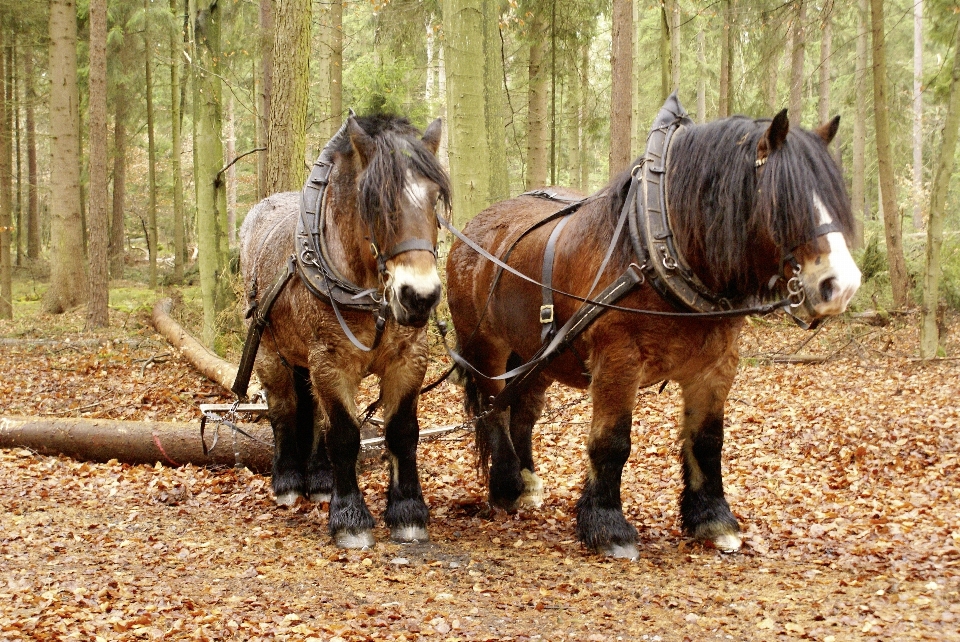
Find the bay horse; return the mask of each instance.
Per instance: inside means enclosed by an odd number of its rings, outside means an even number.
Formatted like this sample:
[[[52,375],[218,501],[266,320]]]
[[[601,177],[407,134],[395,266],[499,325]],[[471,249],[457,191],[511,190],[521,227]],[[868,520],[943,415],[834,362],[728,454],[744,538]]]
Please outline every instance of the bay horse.
[[[724,406],[738,366],[738,337],[747,308],[778,297],[770,288],[790,284],[788,300],[813,320],[843,312],[860,283],[860,274],[847,248],[854,221],[843,178],[827,147],[838,129],[839,116],[814,131],[790,127],[785,110],[772,119],[729,118],[694,126],[672,95],[654,122],[647,153],[600,191],[568,208],[563,217],[551,216],[579,194],[567,189],[525,195],[492,205],[470,221],[452,247],[447,262],[447,295],[458,344],[466,382],[465,407],[475,418],[480,470],[488,478],[490,504],[508,509],[542,504],[542,483],[536,474],[531,443],[532,427],[544,409],[546,388],[554,381],[591,392],[592,419],[587,442],[589,464],[577,511],[577,536],[587,547],[615,557],[637,558],[637,530],[623,517],[621,473],[631,451],[632,412],[640,388],[672,380],[682,387],[681,446],[683,485],[679,504],[684,532],[729,553],[740,548],[739,526],[725,498],[721,476]],[[504,371],[522,362],[535,363],[542,354],[541,322],[586,326],[585,331],[552,341],[564,348],[528,372],[508,375],[527,378],[512,396],[500,402]],[[594,306],[595,320],[574,320],[584,299],[597,298],[602,287],[616,283],[619,275],[631,276],[614,306]],[[637,238],[656,206],[655,189],[658,171],[664,182],[663,229],[644,246]],[[685,265],[697,286],[689,297],[664,284],[668,270],[679,272]],[[552,244],[552,292],[539,284],[551,262],[544,254]],[[657,156],[650,140],[672,137]],[[716,302],[699,306],[698,293]],[[553,305],[543,305],[545,293],[556,297]]]
[[[403,117],[382,115],[351,117],[322,152],[302,193],[272,194],[249,210],[240,230],[240,252],[244,285],[254,312],[278,273],[281,277],[272,295],[255,369],[266,393],[275,444],[271,485],[277,504],[292,505],[299,497],[329,502],[329,530],[337,546],[348,548],[372,547],[374,521],[358,486],[356,467],[361,443],[355,398],[361,379],[370,374],[379,376],[389,474],[388,501],[383,518],[395,540],[406,542],[427,540],[428,509],[422,495],[416,460],[419,431],[417,413],[419,392],[427,366],[426,322],[442,295],[436,264],[437,206],[450,204],[450,183],[436,156],[442,130],[439,118],[422,134]]]

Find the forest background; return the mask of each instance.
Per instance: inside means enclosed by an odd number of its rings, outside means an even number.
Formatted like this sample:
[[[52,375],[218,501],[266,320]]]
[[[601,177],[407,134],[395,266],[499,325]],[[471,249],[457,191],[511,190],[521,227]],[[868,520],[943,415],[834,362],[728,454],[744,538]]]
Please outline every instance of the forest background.
[[[606,0],[365,0],[358,2],[298,0],[0,0],[0,319],[37,309],[56,313],[87,304],[90,327],[106,325],[110,284],[140,278],[150,286],[200,284],[204,343],[222,352],[225,332],[240,325],[234,280],[236,231],[250,205],[272,192],[301,189],[308,167],[350,109],[402,113],[422,128],[437,115],[445,120],[445,139],[440,153],[454,180],[453,220],[460,226],[486,205],[532,187],[559,183],[594,192],[642,151],[650,123],[666,96],[675,89],[697,123],[736,113],[766,118],[787,107],[792,124],[813,128],[838,113],[843,117],[833,149],[846,174],[858,224],[855,251],[866,282],[853,307],[896,310],[919,305],[923,313],[922,357],[938,355],[938,321],[947,309],[960,309],[960,185],[953,169],[960,104],[959,6],[949,0],[789,0]]]

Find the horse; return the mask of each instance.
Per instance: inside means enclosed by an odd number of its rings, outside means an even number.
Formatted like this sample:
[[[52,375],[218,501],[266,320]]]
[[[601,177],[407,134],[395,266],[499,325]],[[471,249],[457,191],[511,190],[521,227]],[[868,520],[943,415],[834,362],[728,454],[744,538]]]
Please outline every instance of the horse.
[[[391,115],[351,116],[321,153],[302,194],[291,192],[271,195],[250,209],[239,232],[243,281],[254,318],[258,305],[270,308],[254,368],[265,391],[275,444],[271,486],[277,505],[293,505],[301,497],[317,502],[329,501],[329,530],[334,542],[343,549],[374,546],[373,519],[358,485],[356,467],[360,446],[360,424],[354,400],[361,380],[370,373],[379,377],[389,475],[388,499],[383,518],[394,540],[402,542],[427,541],[428,509],[423,499],[416,459],[419,431],[417,415],[419,393],[427,367],[426,324],[442,293],[436,264],[437,208],[450,205],[449,179],[436,158],[442,127],[438,118],[422,134],[405,118]],[[276,273],[282,275],[270,295],[265,293]]]
[[[493,205],[470,220],[450,250],[446,267],[448,299],[465,387],[465,408],[475,419],[480,471],[487,478],[490,504],[509,510],[542,505],[544,489],[534,467],[531,430],[544,409],[546,388],[554,381],[590,392],[592,419],[587,440],[589,464],[577,507],[576,536],[590,549],[615,557],[637,558],[637,531],[622,514],[621,475],[631,451],[632,413],[640,388],[675,380],[682,387],[681,446],[683,485],[679,500],[683,532],[728,553],[740,549],[739,525],[725,498],[721,474],[724,408],[738,365],[738,338],[747,310],[770,312],[769,303],[787,283],[789,304],[810,321],[842,313],[860,284],[860,273],[847,248],[854,222],[841,171],[827,149],[839,126],[839,116],[813,131],[791,127],[785,110],[770,120],[737,116],[694,126],[673,95],[658,115],[648,142],[659,136],[660,154],[650,150],[588,199],[563,188],[523,195]],[[579,333],[554,338],[546,359],[541,327],[545,322],[580,329]],[[663,230],[644,222],[657,217],[657,181],[661,184]],[[507,396],[504,379],[525,379]],[[606,284],[612,294],[598,304],[596,291]],[[678,287],[668,282],[685,269],[689,272]],[[539,281],[552,267],[552,284]],[[644,228],[656,232],[644,243]],[[556,300],[543,306],[547,294]]]

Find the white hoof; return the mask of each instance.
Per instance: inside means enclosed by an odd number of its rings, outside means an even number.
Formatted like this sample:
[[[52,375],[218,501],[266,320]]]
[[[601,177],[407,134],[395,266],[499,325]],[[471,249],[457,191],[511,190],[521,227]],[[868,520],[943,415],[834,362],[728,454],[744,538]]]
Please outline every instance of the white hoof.
[[[732,553],[736,552],[741,548],[742,542],[741,538],[735,534],[724,534],[713,538],[712,541],[713,545],[719,550],[724,553]]]
[[[375,540],[372,531],[367,530],[357,533],[352,533],[348,531],[341,531],[334,536],[335,543],[339,548],[350,549],[369,549],[375,545]]]
[[[524,483],[524,489],[523,493],[517,500],[515,504],[515,508],[522,509],[538,509],[544,504],[544,489],[542,481],[536,474],[529,470],[525,469],[521,471],[521,476]]]
[[[275,496],[275,501],[278,506],[283,506],[287,507],[294,506],[299,498],[301,497],[301,494],[295,491],[289,491]]]
[[[610,544],[604,548],[602,552],[609,557],[632,560],[637,560],[639,557],[639,552],[637,547],[632,544]]]
[[[309,495],[309,500],[314,503],[329,503],[332,498],[332,493],[324,493],[313,493]]]
[[[422,526],[410,525],[393,528],[391,531],[391,539],[397,542],[406,543],[420,543],[429,541],[429,536],[426,528]]]

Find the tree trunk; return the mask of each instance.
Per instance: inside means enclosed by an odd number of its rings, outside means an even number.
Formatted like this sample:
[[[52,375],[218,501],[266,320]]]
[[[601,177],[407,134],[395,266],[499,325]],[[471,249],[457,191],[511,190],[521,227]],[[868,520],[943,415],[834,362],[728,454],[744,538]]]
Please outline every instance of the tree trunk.
[[[817,125],[825,123],[830,119],[831,72],[832,54],[833,10],[834,6],[832,2],[828,2],[821,11],[822,23],[820,58],[820,64],[818,112],[819,117]]]
[[[111,276],[115,279],[123,278],[125,251],[125,207],[126,185],[126,155],[127,139],[126,130],[127,108],[126,87],[122,84],[116,88],[114,103],[114,141],[113,164],[113,187],[110,232],[109,259]]]
[[[109,323],[108,307],[109,297],[109,284],[107,251],[108,239],[108,214],[107,209],[108,187],[107,164],[107,69],[106,56],[107,34],[107,0],[91,0],[89,17],[90,31],[89,114],[88,119],[90,147],[89,158],[89,197],[90,201],[88,221],[89,232],[90,296],[88,303],[87,324],[94,328],[106,327]]]
[[[610,103],[610,147],[608,163],[608,174],[612,176],[625,169],[632,159],[632,127],[631,122],[633,58],[633,27],[632,4],[630,0],[613,0],[612,20],[613,26],[611,57],[611,73],[612,83]]]
[[[909,306],[909,279],[906,269],[900,222],[900,214],[897,204],[893,159],[889,128],[888,101],[888,93],[883,5],[883,0],[871,0],[871,23],[873,54],[874,107],[878,165],[879,169],[880,189],[883,205],[884,227],[887,246],[887,255],[894,306],[899,309]]]
[[[699,25],[697,37],[697,84],[696,121],[701,124],[706,122],[706,79],[707,73],[706,64],[705,43],[706,37],[703,25],[703,18],[698,19]]]
[[[868,0],[858,0],[857,9],[857,29],[854,92],[855,110],[853,117],[852,180],[852,206],[855,224],[854,248],[864,247],[864,225],[869,216],[865,185],[866,134],[867,104],[867,87],[868,25]]]
[[[87,278],[83,255],[84,237],[81,216],[79,119],[79,95],[77,89],[77,20],[75,0],[50,0],[50,103],[51,195],[51,281],[42,305],[45,312],[61,313],[85,300],[87,295]]]
[[[593,156],[590,150],[589,135],[586,125],[586,119],[588,100],[590,95],[591,79],[590,68],[590,45],[589,41],[583,44],[580,49],[580,85],[581,107],[581,147],[579,155],[579,190],[585,193],[590,192],[590,171],[594,163],[592,162]]]
[[[274,0],[259,0],[260,37],[260,52],[261,76],[259,84],[257,130],[258,147],[265,147],[268,139],[269,118],[273,88],[273,57],[275,32],[274,19]],[[261,152],[258,156],[258,195],[261,200],[271,194],[268,187],[267,153]]]
[[[940,253],[943,240],[943,227],[950,180],[953,172],[960,119],[960,21],[957,22],[954,39],[954,59],[952,68],[949,103],[940,138],[942,145],[934,176],[930,203],[923,293],[920,347],[921,359],[930,359],[938,355],[939,337],[937,320],[939,300],[939,282],[941,271]]]
[[[502,39],[500,28],[500,0],[483,0],[482,9],[483,20],[484,94],[485,133],[487,141],[487,148],[491,156],[488,162],[490,178],[486,196],[486,205],[508,198],[510,191],[508,177],[504,119],[505,103],[504,90],[505,76],[503,64]]]
[[[184,278],[186,251],[183,187],[181,158],[182,148],[181,64],[183,43],[183,33],[172,29],[170,35],[171,139],[171,167],[173,194],[174,270],[173,279],[175,283],[181,283]],[[173,16],[179,16],[179,0],[170,0],[170,11]],[[175,24],[181,24],[176,19]]]
[[[923,0],[914,0],[914,54],[913,103],[913,180],[912,188],[913,196],[913,230],[919,230],[923,228],[923,220],[921,203],[922,195],[922,167],[923,157],[922,153],[923,137],[922,127],[923,117],[923,30]]]
[[[722,21],[720,60],[719,87],[718,118],[725,118],[730,115],[732,98],[732,81],[731,77],[732,69],[733,14],[732,7],[732,0],[723,0],[722,7]]]
[[[8,33],[5,28],[0,28],[0,319],[13,319],[12,292],[12,264],[11,245],[13,225],[13,211],[12,138],[12,125],[10,117],[12,110],[12,90],[10,60],[6,54]]]
[[[219,173],[224,163],[221,125],[220,26],[221,14],[217,0],[201,0],[193,17],[193,93],[195,133],[194,160],[201,296],[203,305],[203,342],[213,348],[216,337],[216,322],[219,312],[225,307],[229,281],[225,276],[226,257],[224,245],[226,221],[224,185]]]
[[[544,20],[536,8],[530,23],[529,37],[530,41],[528,67],[528,107],[526,127],[527,147],[527,157],[525,183],[526,189],[533,189],[547,185],[548,160],[547,155],[547,127],[548,123],[547,108],[547,86],[548,72],[543,62],[546,45],[544,38],[545,27]]]
[[[566,84],[568,88],[564,105],[566,113],[563,120],[566,128],[566,168],[567,174],[566,183],[577,189],[582,191],[583,187],[580,183],[580,169],[583,140],[581,132],[581,106],[582,102],[578,72],[577,50],[579,47],[568,54]]]
[[[152,73],[152,41],[150,37],[150,29],[149,20],[145,20],[143,35],[144,45],[145,88],[148,146],[148,211],[147,238],[149,269],[149,287],[156,290],[158,284],[157,261],[158,237],[157,206],[156,161],[156,149],[154,129],[153,90]],[[144,12],[146,16],[149,9],[149,0],[144,0]]]
[[[316,5],[319,13],[317,23],[319,28],[318,79],[320,88],[318,110],[321,123],[321,135],[324,141],[330,139],[340,127],[343,115],[342,100],[342,68],[343,46],[342,15],[343,7],[342,0],[329,0]],[[428,80],[433,77],[432,70],[428,68],[427,73]],[[428,94],[425,99],[431,105],[431,98]],[[428,59],[430,48],[430,42],[428,42]]]
[[[806,37],[805,27],[806,17],[806,0],[797,0],[792,32],[790,91],[789,113],[795,123],[802,124],[803,112],[803,90]]]
[[[277,0],[276,4],[273,64],[273,88],[270,105],[267,144],[267,193],[301,190],[306,174],[306,120],[309,95],[309,68],[311,5],[310,0]]]
[[[12,96],[13,114],[14,149],[15,169],[15,201],[14,205],[16,233],[16,266],[22,266],[24,262],[24,251],[25,229],[23,217],[22,149],[20,114],[22,104],[20,96],[21,91],[20,46],[15,35],[11,51],[11,65],[13,72],[13,92]]]
[[[237,201],[236,166],[234,162],[236,155],[236,132],[234,102],[233,95],[229,94],[227,102],[226,151],[226,162],[229,166],[224,175],[226,182],[227,236],[228,247],[233,248],[237,243],[237,221],[236,217]]]
[[[25,85],[24,100],[27,158],[27,212],[26,216],[27,238],[27,257],[32,260],[37,260],[40,255],[40,237],[37,151],[35,113],[35,107],[37,99],[35,88],[33,53],[28,47],[24,53],[24,81]]]

